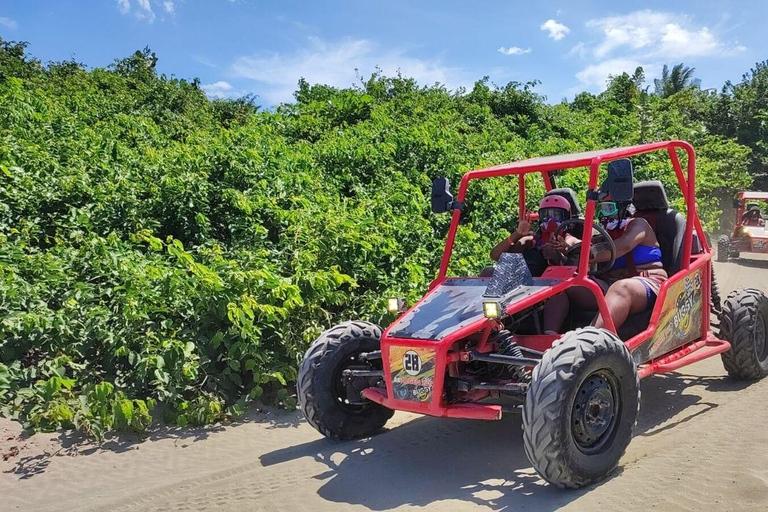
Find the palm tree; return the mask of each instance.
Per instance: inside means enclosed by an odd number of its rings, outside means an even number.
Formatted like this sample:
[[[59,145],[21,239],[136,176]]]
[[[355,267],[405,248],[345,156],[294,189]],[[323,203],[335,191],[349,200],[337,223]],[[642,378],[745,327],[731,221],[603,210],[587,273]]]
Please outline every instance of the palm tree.
[[[661,79],[655,79],[654,82],[656,94],[662,97],[668,97],[687,88],[699,86],[701,80],[692,78],[696,68],[688,67],[681,63],[674,66],[671,71],[666,64],[663,67]]]

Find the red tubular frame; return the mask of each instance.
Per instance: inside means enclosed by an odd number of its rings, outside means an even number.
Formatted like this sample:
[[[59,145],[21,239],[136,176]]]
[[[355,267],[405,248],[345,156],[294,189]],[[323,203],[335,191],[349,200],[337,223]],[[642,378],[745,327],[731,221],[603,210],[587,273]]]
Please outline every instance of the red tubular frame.
[[[698,216],[695,203],[695,156],[693,147],[685,141],[667,141],[631,147],[542,159],[535,159],[467,172],[461,179],[456,201],[464,202],[470,180],[511,175],[518,175],[519,193],[518,209],[521,217],[526,211],[525,175],[535,172],[541,173],[547,191],[552,189],[550,172],[569,168],[590,166],[589,189],[597,191],[600,165],[615,160],[661,150],[667,150],[685,200],[686,216],[681,270],[662,285],[647,329],[627,341],[627,347],[632,351],[651,339],[656,331],[669,287],[702,268],[703,309],[701,329],[696,339],[653,361],[649,361],[637,371],[641,377],[669,371],[729,349],[729,343],[716,339],[709,331],[709,308],[711,253]],[[501,323],[495,320],[481,318],[438,340],[401,339],[389,337],[390,327],[384,331],[382,338],[382,357],[387,390],[372,388],[364,390],[363,395],[372,400],[393,409],[404,410],[436,416],[482,419],[499,419],[502,411],[498,406],[479,403],[444,405],[442,399],[447,364],[456,362],[456,352],[448,353],[456,343],[474,333],[482,332],[483,338],[478,348],[484,351],[493,349],[484,343],[492,329],[500,327]],[[432,401],[426,403],[395,399],[393,395],[389,349],[392,345],[435,350],[435,372]],[[597,283],[589,278],[588,271],[591,237],[586,237],[582,242],[579,267],[558,267],[544,276],[562,280],[555,284],[507,306],[506,314],[512,314],[535,305],[574,286],[586,287],[592,291],[608,330],[616,333],[603,293]],[[461,214],[460,210],[454,210],[438,275],[430,285],[430,291],[445,281]],[[540,350],[548,348],[556,338],[552,336],[520,336],[518,342],[525,347]],[[586,227],[594,223],[596,200],[587,199],[584,220]],[[695,229],[703,249],[702,254],[692,255],[692,236]],[[684,172],[676,149],[681,149],[687,153],[687,166]]]

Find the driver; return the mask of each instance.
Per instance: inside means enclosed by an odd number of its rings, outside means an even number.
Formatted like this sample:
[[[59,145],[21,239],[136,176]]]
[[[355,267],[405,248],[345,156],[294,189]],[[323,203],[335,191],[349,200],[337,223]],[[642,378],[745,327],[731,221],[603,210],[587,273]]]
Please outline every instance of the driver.
[[[602,278],[593,278],[598,284],[605,295],[607,305],[616,330],[623,324],[629,315],[642,312],[653,307],[662,284],[668,277],[663,267],[659,242],[653,230],[644,218],[631,218],[628,213],[631,202],[615,202],[606,197],[603,201],[597,204],[596,213],[600,222],[614,241],[616,251],[614,264]],[[582,287],[573,287],[563,294],[553,297],[546,305],[544,311],[544,329],[546,334],[558,334],[570,309],[570,300],[574,300],[579,306],[588,309],[597,309],[597,304],[592,291]],[[590,258],[590,264],[611,261],[610,249],[601,249]],[[593,323],[596,327],[605,328],[605,323],[600,314]]]
[[[754,204],[749,206],[747,210],[742,217],[742,224],[753,227],[758,226],[764,226],[765,222],[762,217],[759,206]]]
[[[549,264],[560,264],[560,254],[568,247],[578,242],[578,239],[567,233],[564,238],[553,239],[552,235],[560,224],[571,217],[571,204],[564,196],[554,194],[544,197],[539,204],[539,231],[532,232],[530,215],[526,214],[519,222],[516,230],[506,238],[498,243],[490,252],[490,258],[497,262],[502,253],[508,252],[515,253],[522,253],[534,277],[540,276]]]

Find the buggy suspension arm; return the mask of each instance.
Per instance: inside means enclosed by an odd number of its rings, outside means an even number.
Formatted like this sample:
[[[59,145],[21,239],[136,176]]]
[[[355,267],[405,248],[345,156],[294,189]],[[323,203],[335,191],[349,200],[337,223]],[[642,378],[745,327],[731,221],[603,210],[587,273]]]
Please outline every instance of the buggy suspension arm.
[[[536,358],[519,357],[499,354],[488,354],[475,351],[467,352],[467,361],[480,361],[501,364],[523,366],[535,366],[539,364],[541,360]]]

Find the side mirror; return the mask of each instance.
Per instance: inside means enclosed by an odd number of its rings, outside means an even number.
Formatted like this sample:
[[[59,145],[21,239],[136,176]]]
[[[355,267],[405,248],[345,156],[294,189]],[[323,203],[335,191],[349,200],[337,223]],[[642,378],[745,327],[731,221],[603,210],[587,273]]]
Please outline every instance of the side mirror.
[[[433,181],[432,187],[431,200],[432,211],[435,213],[442,213],[446,212],[450,209],[450,205],[453,201],[453,197],[450,191],[450,186],[448,178],[438,178]]]
[[[634,190],[633,169],[631,161],[627,159],[614,160],[608,164],[608,168],[607,177],[601,188],[601,192],[609,193],[612,201],[621,202],[632,201]]]
[[[733,199],[732,206],[735,209],[739,209],[741,206],[740,201],[737,199]]]

